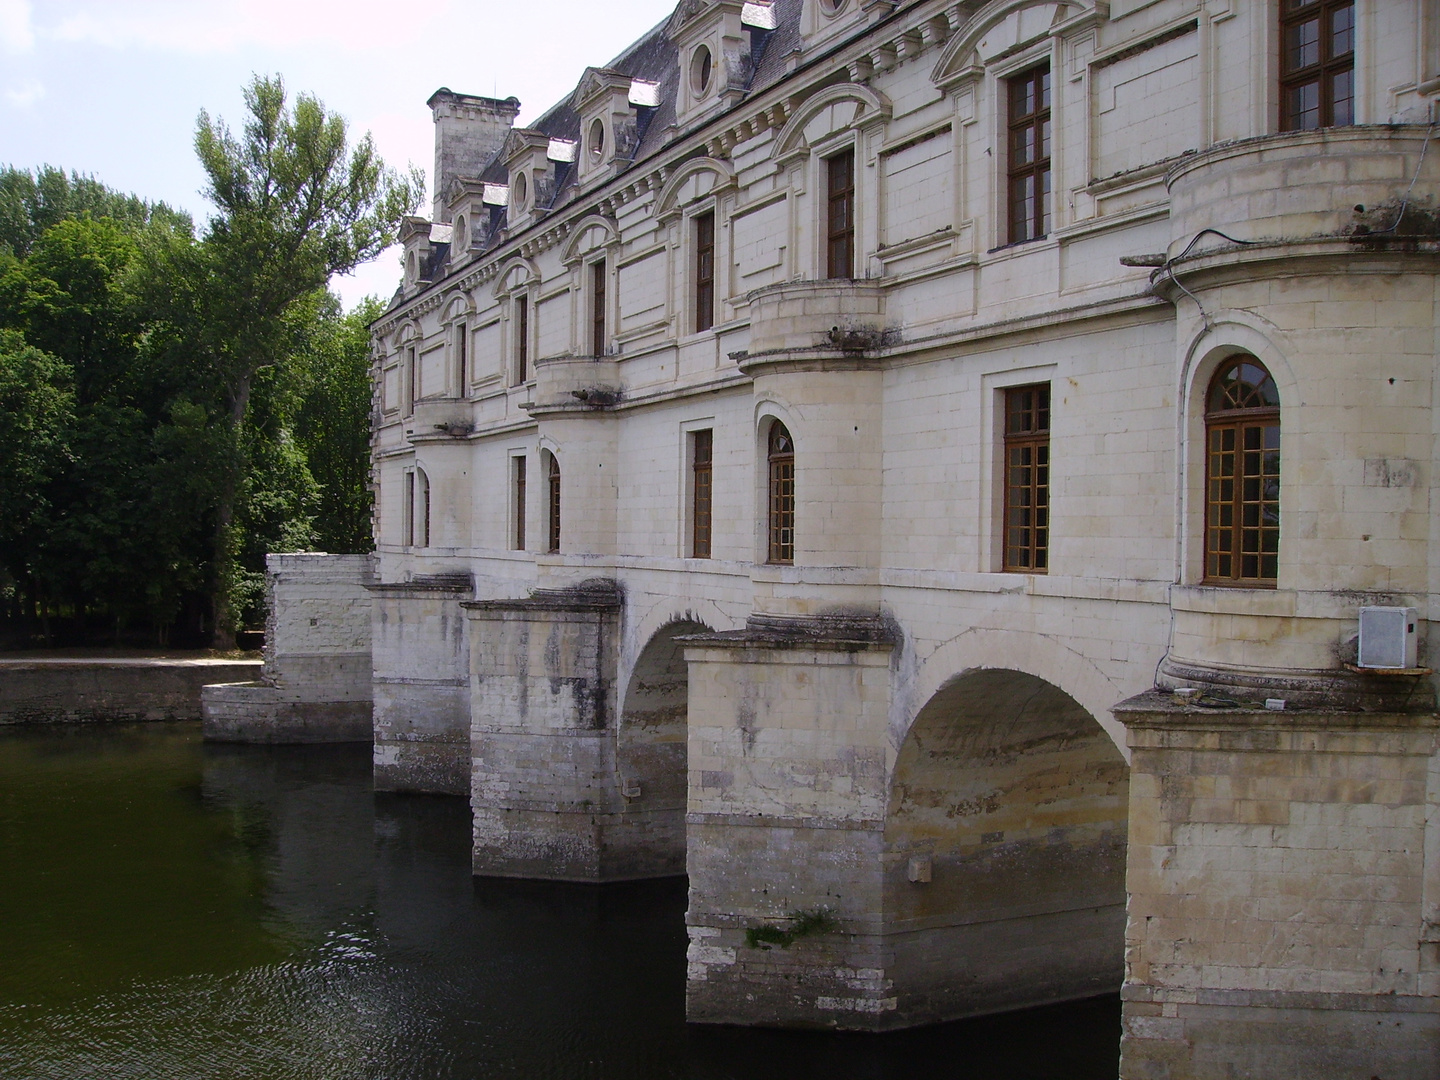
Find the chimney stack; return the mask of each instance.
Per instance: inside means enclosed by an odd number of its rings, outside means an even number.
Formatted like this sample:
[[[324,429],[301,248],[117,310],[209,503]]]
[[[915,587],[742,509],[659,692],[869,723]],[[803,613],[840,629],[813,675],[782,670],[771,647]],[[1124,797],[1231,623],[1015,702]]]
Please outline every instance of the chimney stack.
[[[504,144],[522,104],[513,96],[503,100],[456,93],[442,86],[426,103],[432,109],[435,125],[435,150],[433,220],[449,222],[449,192],[454,181],[460,178],[477,179]]]

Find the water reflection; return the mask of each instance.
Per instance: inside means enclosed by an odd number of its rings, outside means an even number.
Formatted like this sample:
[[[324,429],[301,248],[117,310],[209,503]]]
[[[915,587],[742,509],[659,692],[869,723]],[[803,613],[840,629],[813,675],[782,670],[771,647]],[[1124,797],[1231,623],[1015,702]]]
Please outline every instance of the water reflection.
[[[1110,999],[878,1038],[689,1027],[683,1021],[685,887],[678,881],[594,887],[471,879],[468,821],[464,799],[373,795],[367,749],[204,747],[193,724],[0,733],[0,1076],[34,1078],[126,1077],[426,1080],[480,1077],[735,1080],[881,1080],[911,1076],[1112,1080],[1116,1072],[1119,1003]]]

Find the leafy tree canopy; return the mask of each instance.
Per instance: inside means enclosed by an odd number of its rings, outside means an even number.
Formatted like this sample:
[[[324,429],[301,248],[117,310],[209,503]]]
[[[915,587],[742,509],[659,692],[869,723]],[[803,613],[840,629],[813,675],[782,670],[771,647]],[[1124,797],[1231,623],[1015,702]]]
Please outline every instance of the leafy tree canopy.
[[[108,188],[93,177],[45,165],[33,171],[0,165],[0,249],[22,258],[46,230],[64,220],[87,214],[111,219],[133,230],[155,222],[163,222],[174,228],[189,231],[193,228],[189,215],[171,208],[162,202],[150,203],[134,195],[120,193]]]

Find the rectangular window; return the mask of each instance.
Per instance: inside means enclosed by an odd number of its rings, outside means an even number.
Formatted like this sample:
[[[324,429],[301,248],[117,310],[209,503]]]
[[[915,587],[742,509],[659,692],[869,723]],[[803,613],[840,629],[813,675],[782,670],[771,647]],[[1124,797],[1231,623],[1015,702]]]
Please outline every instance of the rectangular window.
[[[514,482],[514,529],[513,546],[514,550],[522,551],[526,550],[526,457],[521,456],[513,458]]]
[[[715,254],[714,231],[715,220],[713,211],[696,216],[694,224],[695,250],[695,329],[697,333],[711,329],[714,321],[714,287],[715,273],[714,258]]]
[[[418,534],[415,541],[417,545],[423,548],[430,546],[430,485],[426,474],[420,473],[417,479],[417,484],[420,504],[417,512],[418,524]]]
[[[457,396],[463,398],[467,395],[468,387],[468,331],[465,323],[461,323],[456,329],[456,339],[457,381],[458,385]]]
[[[558,462],[553,455],[549,455],[548,468],[549,503],[548,512],[548,550],[551,554],[560,552],[561,536],[561,474]]]
[[[1354,123],[1354,56],[1355,22],[1353,0],[1281,0],[1281,131],[1301,130]]]
[[[528,348],[529,342],[529,311],[528,296],[519,296],[513,301],[515,378],[514,385],[522,385],[528,380],[529,372]]]
[[[404,474],[404,498],[403,531],[402,543],[408,547],[415,545],[415,502],[416,496],[415,473],[407,470]]]
[[[1044,237],[1050,230],[1051,152],[1051,76],[1048,63],[1007,80],[1009,101],[1008,132],[1008,167],[1009,243],[1015,243]]]
[[[692,432],[692,523],[691,556],[695,558],[711,558],[712,526],[713,430],[707,429]]]
[[[852,149],[826,159],[827,182],[827,278],[849,279],[854,277],[855,205],[854,154]]]
[[[408,416],[413,413],[417,394],[418,377],[417,370],[417,352],[415,348],[410,348],[406,350],[405,377],[404,415]]]
[[[1004,570],[1044,574],[1048,570],[1048,517],[1050,386],[1046,383],[1005,390]]]
[[[606,354],[606,263],[600,262],[592,265],[591,272],[592,279],[591,298],[592,326],[592,355],[598,357]]]
[[[1206,521],[1207,525],[1207,582],[1231,584],[1237,581],[1273,585],[1278,575],[1280,426],[1275,418],[1257,418],[1207,424],[1208,448]]]
[[[795,551],[795,462],[794,449],[787,429],[777,421],[772,427],[768,460],[768,562],[775,564],[793,564]]]

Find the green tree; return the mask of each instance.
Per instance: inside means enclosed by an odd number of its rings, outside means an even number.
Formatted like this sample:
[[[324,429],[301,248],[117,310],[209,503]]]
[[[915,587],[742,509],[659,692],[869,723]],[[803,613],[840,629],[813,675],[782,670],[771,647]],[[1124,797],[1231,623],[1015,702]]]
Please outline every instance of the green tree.
[[[373,494],[370,473],[370,444],[372,401],[370,324],[382,314],[382,304],[375,297],[368,298],[346,315],[333,295],[328,294],[311,324],[310,340],[299,356],[301,398],[293,420],[294,437],[304,452],[309,469],[320,490],[314,522],[315,543],[320,549],[335,553],[364,553],[373,549],[372,520]]]
[[[64,361],[28,344],[18,331],[0,329],[0,447],[4,447],[4,465],[0,473],[0,563],[13,581],[36,583],[37,558],[52,537],[55,520],[55,485],[71,462],[70,437],[74,427],[74,398],[72,373]]]
[[[221,399],[221,418],[229,437],[228,461],[219,475],[215,517],[213,589],[217,647],[232,644],[235,616],[228,592],[236,556],[235,509],[245,471],[245,448],[242,430],[257,374],[268,367],[284,365],[301,344],[292,311],[325,286],[332,275],[349,271],[392,244],[401,218],[418,205],[423,180],[414,169],[406,180],[384,166],[368,134],[350,148],[344,119],[328,112],[317,98],[300,94],[290,109],[282,79],[256,77],[244,92],[248,117],[238,138],[221,122],[202,112],[197,125],[196,149],[209,182],[205,192],[216,208],[198,244],[171,243],[159,249],[151,299],[167,308],[170,322],[185,333],[186,347],[208,375]]]
[[[135,196],[114,191],[92,177],[46,165],[32,172],[8,166],[0,166],[0,249],[21,257],[28,254],[32,246],[47,230],[61,221],[87,214],[97,218],[109,218],[134,231],[153,222],[162,222],[187,231],[192,227],[189,216],[162,203],[150,203]]]

